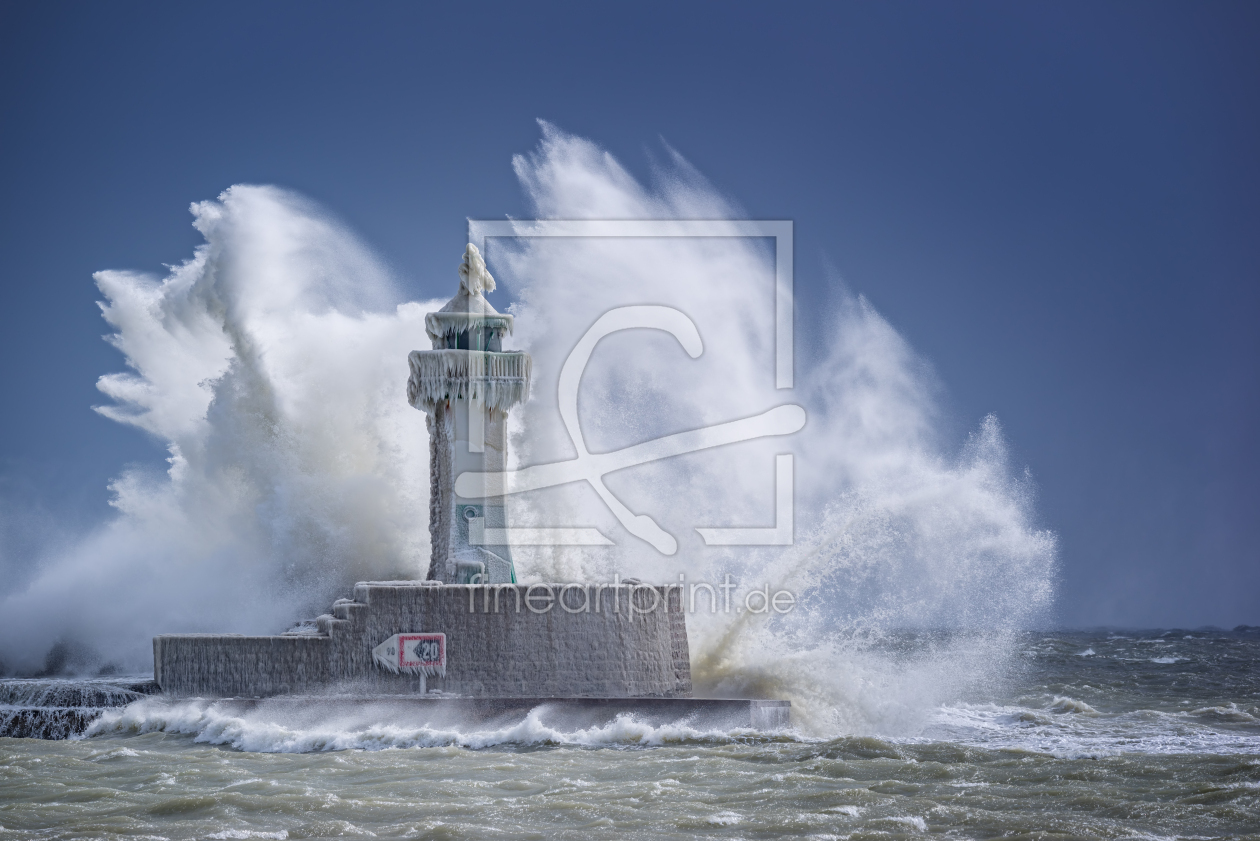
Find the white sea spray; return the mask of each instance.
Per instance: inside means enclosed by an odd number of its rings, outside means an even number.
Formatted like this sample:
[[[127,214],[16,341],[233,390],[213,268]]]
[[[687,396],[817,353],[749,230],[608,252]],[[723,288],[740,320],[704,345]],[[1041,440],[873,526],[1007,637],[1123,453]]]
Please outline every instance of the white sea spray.
[[[789,589],[798,596],[799,609],[783,617],[696,613],[690,617],[693,675],[702,690],[728,696],[790,697],[797,722],[819,732],[914,731],[930,708],[1001,671],[1016,632],[1045,618],[1054,596],[1055,538],[1036,526],[1031,479],[1011,467],[997,418],[987,417],[960,448],[943,441],[931,369],[865,299],[842,292],[823,302],[815,286],[797,285],[797,308],[831,306],[823,334],[798,344],[796,389],[777,390],[774,383],[773,253],[757,240],[602,238],[583,240],[522,239],[493,253],[509,268],[498,276],[515,293],[518,337],[535,357],[535,398],[518,412],[517,456],[528,464],[574,455],[556,415],[556,377],[573,342],[598,315],[617,305],[648,303],[672,305],[694,319],[706,344],[701,358],[690,360],[669,336],[644,330],[608,338],[597,350],[581,382],[582,429],[592,451],[610,450],[656,436],[750,415],[784,402],[800,402],[809,412],[808,426],[796,436],[747,443],[661,462],[609,477],[609,485],[633,511],[649,513],[680,541],[678,556],[667,557],[621,533],[591,489],[578,484],[517,503],[522,516],[552,526],[559,515],[618,534],[618,547],[600,552],[549,549],[520,553],[525,570],[561,581],[617,571],[659,581],[719,581],[729,571],[742,585]],[[744,216],[678,156],[649,189],[597,146],[545,124],[543,142],[533,154],[516,158],[515,166],[539,218],[735,218]],[[704,548],[694,526],[764,524],[773,510],[773,455],[794,453],[796,541],[791,548]],[[913,655],[893,656],[885,644],[888,630],[908,628],[962,630]]]
[[[138,427],[158,439],[170,453],[166,472],[130,466],[110,485],[118,515],[76,545],[46,554],[31,582],[0,595],[0,658],[11,667],[37,669],[50,645],[59,639],[89,655],[78,659],[89,667],[109,661],[137,671],[151,667],[149,638],[160,632],[278,632],[294,619],[321,612],[356,579],[412,573],[427,550],[427,444],[422,416],[406,404],[407,354],[424,334],[425,303],[389,304],[399,298],[385,269],[342,226],[296,195],[271,187],[235,186],[214,201],[193,204],[194,223],[207,242],[161,280],[136,272],[97,272],[104,317],[115,332],[108,338],[125,356],[132,373],[102,376],[98,387],[113,401],[97,409],[109,418]]]
[[[693,361],[663,332],[633,331],[605,338],[586,369],[579,402],[587,444],[597,452],[798,402],[810,416],[803,432],[644,465],[606,477],[610,488],[634,511],[649,514],[680,541],[678,555],[666,556],[626,533],[585,484],[511,499],[514,521],[525,525],[598,527],[617,544],[607,549],[538,548],[517,553],[523,580],[599,580],[616,572],[658,582],[735,580],[795,592],[798,607],[785,617],[701,611],[689,617],[694,678],[700,693],[790,698],[803,732],[916,732],[932,710],[1001,672],[1015,633],[1045,617],[1053,596],[1055,539],[1036,525],[1031,480],[1011,465],[997,419],[984,417],[964,443],[944,438],[931,369],[865,298],[798,282],[797,309],[829,307],[822,333],[798,335],[795,389],[774,388],[773,254],[764,241],[737,239],[604,239],[496,242],[486,249],[517,316],[513,345],[534,356],[534,396],[513,414],[513,461],[522,465],[573,457],[556,408],[556,377],[572,345],[601,313],[624,304],[663,304],[682,310],[700,328],[705,353]],[[98,272],[105,317],[133,373],[103,376],[104,415],[155,435],[171,453],[165,473],[128,468],[112,485],[117,516],[76,546],[48,553],[33,580],[0,596],[0,655],[9,665],[35,669],[54,640],[68,640],[137,669],[146,666],[152,634],[185,631],[272,633],[322,611],[356,579],[419,575],[427,565],[427,443],[422,415],[406,403],[407,352],[426,346],[423,317],[442,301],[400,303],[396,285],[365,246],[305,200],[273,187],[237,186],[192,210],[206,245],[160,280],[132,272]],[[539,218],[737,218],[745,215],[676,155],[644,186],[598,146],[545,125],[539,148],[513,163]],[[795,456],[795,544],[789,547],[705,547],[696,526],[770,525],[774,517],[774,456]],[[950,630],[926,644],[899,650],[894,631]]]

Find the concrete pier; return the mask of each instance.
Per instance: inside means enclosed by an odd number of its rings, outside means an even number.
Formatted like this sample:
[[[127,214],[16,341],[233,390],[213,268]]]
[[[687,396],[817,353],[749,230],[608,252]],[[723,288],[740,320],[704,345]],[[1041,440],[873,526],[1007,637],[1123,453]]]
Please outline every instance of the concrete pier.
[[[426,689],[467,696],[509,698],[569,697],[686,698],[692,694],[689,654],[681,594],[676,586],[620,585],[444,585],[421,582],[363,582],[355,586],[354,599],[338,600],[331,614],[318,618],[313,634],[265,636],[180,634],[154,638],[155,679],[164,693],[187,696],[256,697],[322,691],[335,686],[367,693],[416,693]],[[386,669],[373,659],[373,649],[397,634],[445,634],[445,673],[424,675]]]

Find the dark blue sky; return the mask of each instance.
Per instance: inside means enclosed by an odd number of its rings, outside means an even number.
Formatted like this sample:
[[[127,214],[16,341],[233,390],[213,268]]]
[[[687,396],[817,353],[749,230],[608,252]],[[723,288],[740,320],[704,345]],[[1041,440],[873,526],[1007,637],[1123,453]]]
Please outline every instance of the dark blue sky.
[[[160,269],[189,257],[198,240],[186,208],[238,182],[274,183],[304,192],[343,218],[391,264],[415,298],[446,291],[467,219],[527,213],[509,159],[537,143],[539,117],[603,145],[641,176],[667,141],[755,218],[795,219],[798,299],[826,299],[834,270],[866,297],[936,366],[957,441],[989,411],[1000,416],[1019,462],[1034,472],[1043,524],[1060,534],[1063,571],[1059,615],[1068,624],[1178,625],[1260,623],[1260,148],[1260,5],[1208,3],[531,4],[80,4],[6,2],[0,12],[0,499],[0,550],[9,566],[31,556],[52,525],[67,534],[107,515],[105,483],[128,461],[160,464],[165,452],[138,433],[93,414],[96,377],[124,366],[105,342],[91,272],[104,268]],[[805,330],[826,332],[817,309],[801,309]]]

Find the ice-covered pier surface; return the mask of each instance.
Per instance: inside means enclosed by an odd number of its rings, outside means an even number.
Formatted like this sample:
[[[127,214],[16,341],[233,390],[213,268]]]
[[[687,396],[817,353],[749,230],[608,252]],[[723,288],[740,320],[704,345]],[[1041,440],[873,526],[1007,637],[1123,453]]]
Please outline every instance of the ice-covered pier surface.
[[[126,678],[66,679],[0,679],[0,737],[63,739],[83,732],[90,723],[106,709],[125,706],[159,691],[156,683],[144,677]]]
[[[532,712],[538,709],[544,721],[567,731],[603,727],[626,714],[636,721],[654,727],[679,722],[696,729],[728,731],[743,728],[772,731],[790,725],[790,701],[781,700],[647,698],[473,698],[386,695],[361,697],[328,695],[323,696],[280,696],[264,699],[224,699],[213,702],[217,712],[237,716],[258,716],[294,724],[308,724],[349,715],[393,724],[445,728],[487,725],[507,727],[523,720]]]

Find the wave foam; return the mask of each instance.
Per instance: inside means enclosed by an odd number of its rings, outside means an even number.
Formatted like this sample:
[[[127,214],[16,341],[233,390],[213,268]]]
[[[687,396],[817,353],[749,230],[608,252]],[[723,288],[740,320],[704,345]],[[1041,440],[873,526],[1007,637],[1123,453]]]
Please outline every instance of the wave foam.
[[[1257,720],[1234,705],[1201,709],[1186,713],[1141,709],[1107,714],[1073,699],[1057,697],[1048,709],[1058,714],[1048,716],[1024,706],[993,704],[950,704],[937,709],[933,722],[920,737],[901,740],[912,744],[938,740],[998,750],[1020,750],[1068,758],[1094,758],[1128,753],[1147,754],[1254,754],[1260,751],[1260,733],[1250,728],[1212,725],[1248,725]]]
[[[310,716],[295,724],[292,715],[274,715],[263,706],[247,712],[233,711],[228,704],[203,700],[175,701],[154,698],[104,713],[86,730],[85,738],[166,733],[192,737],[193,742],[229,746],[242,751],[269,753],[299,753],[363,749],[458,747],[478,750],[502,745],[569,746],[660,746],[670,744],[724,742],[752,739],[791,739],[791,733],[763,734],[747,728],[719,729],[698,728],[683,721],[654,725],[643,722],[632,714],[620,714],[605,724],[586,727],[566,726],[564,714],[543,704],[522,717],[477,724],[434,723],[410,705],[374,703],[357,712]]]

